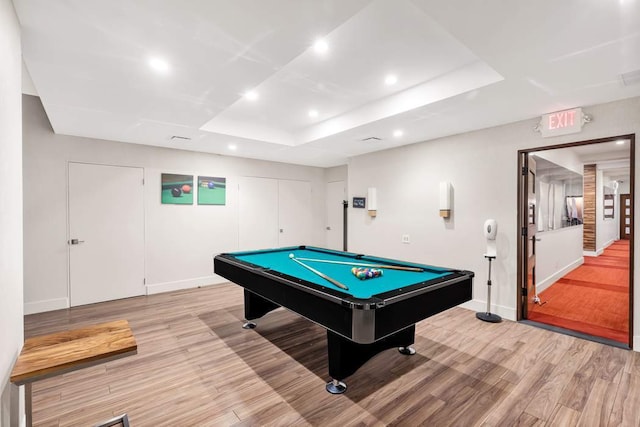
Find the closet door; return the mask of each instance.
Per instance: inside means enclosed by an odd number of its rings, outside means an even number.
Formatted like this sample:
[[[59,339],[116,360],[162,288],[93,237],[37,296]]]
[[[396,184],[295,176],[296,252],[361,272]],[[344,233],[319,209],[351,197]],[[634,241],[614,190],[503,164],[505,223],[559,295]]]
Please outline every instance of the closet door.
[[[239,207],[239,251],[278,247],[278,180],[269,178],[241,177],[239,183],[238,203]]]
[[[280,180],[278,182],[278,244],[280,247],[310,244],[311,240],[312,211],[311,210],[311,183],[306,181]]]
[[[144,282],[145,265],[144,250],[144,204],[143,169],[139,168],[77,163],[70,162],[68,178],[69,194],[68,202],[69,222],[69,256],[70,306],[76,306],[142,295],[146,292]]]

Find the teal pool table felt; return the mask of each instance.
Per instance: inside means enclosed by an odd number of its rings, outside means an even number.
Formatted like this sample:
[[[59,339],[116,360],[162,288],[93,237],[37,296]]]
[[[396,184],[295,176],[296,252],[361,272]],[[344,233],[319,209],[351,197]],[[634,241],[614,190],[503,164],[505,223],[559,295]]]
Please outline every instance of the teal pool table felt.
[[[359,299],[368,299],[375,295],[397,290],[416,284],[450,275],[452,270],[443,268],[413,263],[409,263],[381,258],[365,256],[358,259],[354,258],[354,254],[339,252],[326,252],[292,247],[284,250],[271,250],[232,253],[238,260],[253,264],[265,269],[272,270],[328,288],[337,290]],[[359,264],[374,264],[395,265],[411,267],[427,268],[431,271],[423,271],[419,272],[396,270],[382,267],[383,274],[379,277],[364,279],[357,278],[351,271],[352,267],[359,267]],[[304,267],[289,257],[292,253],[296,259],[305,258],[344,262],[349,264],[338,264],[301,260],[306,265],[347,286],[349,290],[344,290]]]

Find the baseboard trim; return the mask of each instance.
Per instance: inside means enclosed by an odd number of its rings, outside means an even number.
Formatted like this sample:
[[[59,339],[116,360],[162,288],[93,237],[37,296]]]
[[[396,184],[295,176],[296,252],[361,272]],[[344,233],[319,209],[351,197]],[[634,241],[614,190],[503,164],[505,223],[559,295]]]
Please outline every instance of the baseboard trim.
[[[227,282],[227,280],[216,275],[208,276],[178,281],[153,284],[146,285],[146,294],[149,295],[178,290],[194,288],[201,286],[216,284]],[[65,297],[24,303],[24,314],[27,315],[62,309],[66,309],[70,307],[69,299]]]
[[[24,314],[26,315],[69,308],[69,299],[65,297],[66,298],[58,298],[24,303]]]
[[[600,255],[604,252],[604,249],[601,248],[596,251],[583,251],[583,256],[596,257]]]
[[[635,335],[633,338],[633,351],[640,352],[640,335]]]
[[[536,284],[536,291],[538,294],[542,292],[558,280],[570,272],[584,263],[584,258],[582,257],[572,262],[555,273]]]
[[[492,304],[491,308],[491,312],[498,315],[507,320],[516,320],[516,309],[510,307]],[[487,306],[486,300],[484,301],[473,299],[458,306],[472,311],[479,312],[486,312]]]
[[[595,251],[583,251],[583,255],[585,256],[589,256],[596,257],[602,254],[603,254],[604,250],[614,243],[615,243],[616,239],[612,239],[606,243],[600,248]]]
[[[186,289],[196,288],[198,287],[227,282],[227,280],[215,275],[207,276],[184,280],[152,284],[146,285],[146,289],[147,295]]]

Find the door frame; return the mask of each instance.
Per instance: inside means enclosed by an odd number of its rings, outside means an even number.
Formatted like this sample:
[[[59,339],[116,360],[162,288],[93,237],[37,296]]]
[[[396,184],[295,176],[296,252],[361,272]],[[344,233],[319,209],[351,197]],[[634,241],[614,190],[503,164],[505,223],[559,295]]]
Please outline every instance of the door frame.
[[[522,274],[523,282],[519,300],[522,302],[522,317],[527,317],[530,304],[529,299],[532,290],[534,301],[537,299],[536,276],[536,264],[537,243],[536,234],[538,222],[538,206],[534,204],[532,213],[530,196],[535,197],[537,179],[536,162],[526,154],[522,153],[519,157],[519,162],[518,167],[521,173],[520,180],[520,185],[524,199],[522,201],[521,220],[522,226],[520,234],[520,241],[523,246],[522,260],[527,259],[526,270]]]
[[[527,194],[523,187],[522,172],[520,166],[522,156],[526,156],[531,152],[568,148],[626,139],[630,140],[630,187],[629,192],[632,206],[634,205],[635,195],[634,183],[635,179],[635,134],[627,134],[603,138],[552,145],[518,150],[517,157],[517,226],[517,280],[516,295],[517,321],[524,320],[524,311],[522,297],[527,285],[526,278],[527,271],[525,258],[526,252],[526,236],[523,236],[522,229],[527,226],[524,221],[525,213],[523,209]],[[629,330],[628,347],[632,348],[634,335],[633,326],[634,314],[633,310],[634,292],[634,233],[635,221],[631,221],[630,249],[629,254]]]

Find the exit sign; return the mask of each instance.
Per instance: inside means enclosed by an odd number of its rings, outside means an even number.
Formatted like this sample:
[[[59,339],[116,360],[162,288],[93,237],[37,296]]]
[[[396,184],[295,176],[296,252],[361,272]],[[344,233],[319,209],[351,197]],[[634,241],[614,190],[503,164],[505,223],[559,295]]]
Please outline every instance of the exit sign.
[[[577,133],[581,131],[584,122],[583,117],[582,108],[573,108],[575,109],[566,110],[543,115],[539,127],[542,137],[549,137]]]

